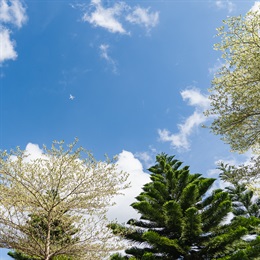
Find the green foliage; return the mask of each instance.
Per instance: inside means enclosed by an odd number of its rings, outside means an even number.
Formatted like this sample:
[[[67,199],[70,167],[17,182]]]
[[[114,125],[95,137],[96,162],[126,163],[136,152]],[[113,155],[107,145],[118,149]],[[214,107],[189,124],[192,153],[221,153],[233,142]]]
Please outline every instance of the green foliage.
[[[231,185],[225,188],[230,196],[232,201],[233,211],[232,211],[235,216],[241,216],[248,217],[252,216],[260,218],[260,197],[256,195],[258,195],[248,188],[246,180],[243,183],[243,177],[242,170],[245,174],[248,169],[247,167],[238,168],[234,166],[226,165],[222,163],[219,167],[220,171],[221,169],[220,178],[224,181],[230,183]],[[252,175],[251,173],[247,172],[246,176]]]
[[[26,255],[18,251],[13,252],[11,251],[7,253],[9,254],[8,255],[14,259],[19,260],[39,260],[36,258],[34,258]]]
[[[146,259],[184,259],[188,260],[219,259],[237,253],[238,250],[237,245],[250,246],[250,243],[241,239],[244,235],[250,233],[260,222],[258,218],[249,218],[239,217],[227,225],[221,224],[232,210],[231,201],[229,194],[219,189],[214,191],[208,195],[208,192],[214,182],[213,178],[205,178],[198,174],[190,174],[188,166],[181,168],[181,162],[175,160],[173,156],[168,156],[164,153],[156,157],[156,165],[150,168],[151,176],[151,182],[144,185],[143,190],[140,195],[135,198],[138,200],[131,205],[141,216],[140,220],[136,220],[132,219],[127,222],[128,226],[123,226],[116,224],[110,225],[114,233],[132,242],[135,242],[134,246],[126,250],[126,256],[115,255],[110,259],[131,259],[130,257],[143,260]]]
[[[233,209],[232,212],[236,216],[232,223],[241,225],[250,227],[249,233],[256,238],[251,237],[251,241],[241,241],[237,246],[237,251],[232,255],[222,259],[240,260],[260,259],[256,257],[260,256],[260,231],[259,227],[260,213],[260,197],[255,193],[247,187],[246,182],[243,182],[243,175],[248,175],[252,177],[252,172],[247,172],[250,168],[246,167],[238,168],[233,166],[221,164],[219,168],[221,169],[220,178],[224,181],[230,183],[230,186],[225,188],[230,195],[232,202]],[[239,218],[243,215],[243,219]],[[254,164],[254,171],[256,170]]]
[[[39,260],[39,258],[36,258],[28,256],[18,251],[13,252],[11,251],[7,253],[9,254],[8,255],[14,259],[17,260]],[[71,257],[63,255],[59,255],[57,256],[51,257],[51,260],[76,260]]]
[[[53,219],[50,225],[50,243],[53,244],[59,244],[60,246],[64,246],[73,244],[78,243],[79,239],[76,235],[79,230],[74,227],[71,220],[69,216],[65,214],[62,214],[62,218],[57,219]],[[35,239],[39,241],[45,241],[48,234],[48,224],[47,217],[46,215],[33,214],[29,215],[30,218],[31,219],[27,221],[28,229]]]
[[[259,103],[260,97],[260,36],[259,32],[260,28],[260,11],[246,13],[245,17],[240,16],[236,17],[231,17],[224,21],[224,25],[218,29],[218,34],[221,38],[221,42],[215,45],[216,49],[222,51],[223,65],[218,71],[213,79],[210,98],[212,108],[206,112],[206,115],[217,115],[211,126],[213,132],[222,136],[224,141],[231,145],[231,148],[235,151],[243,152],[251,148],[259,152],[260,146],[260,107]]]

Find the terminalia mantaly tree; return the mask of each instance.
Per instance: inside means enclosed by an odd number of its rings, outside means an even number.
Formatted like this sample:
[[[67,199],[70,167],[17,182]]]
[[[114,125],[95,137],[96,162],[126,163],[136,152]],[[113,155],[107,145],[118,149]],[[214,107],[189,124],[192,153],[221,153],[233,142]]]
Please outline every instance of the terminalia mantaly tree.
[[[136,259],[147,260],[162,259],[166,260],[183,259],[188,260],[219,259],[244,259],[242,258],[235,258],[239,252],[237,246],[241,241],[243,236],[249,233],[254,227],[260,223],[259,219],[252,217],[248,218],[242,217],[235,218],[231,223],[223,224],[223,222],[231,211],[231,200],[228,193],[218,189],[213,191],[211,195],[206,196],[215,179],[202,177],[201,174],[190,174],[188,166],[181,168],[181,162],[165,154],[161,154],[156,157],[156,164],[149,169],[151,173],[151,182],[144,185],[142,193],[135,198],[138,200],[131,205],[141,215],[140,220],[132,219],[127,222],[128,226],[124,226],[117,224],[112,224],[111,227],[115,233],[132,242],[133,246],[125,251],[127,255],[123,256],[116,254],[110,259]],[[258,256],[259,250],[254,252]]]
[[[51,149],[44,147],[42,157],[32,160],[27,153],[18,148],[10,152],[4,151],[0,152],[0,247],[13,249],[40,260],[50,260],[55,256],[62,255],[71,256],[77,259],[100,259],[110,251],[118,248],[118,242],[107,227],[106,212],[107,208],[111,203],[111,198],[125,188],[126,174],[117,171],[116,164],[111,161],[101,162],[96,161],[93,156],[80,147],[76,148],[77,141],[65,147],[63,142],[53,142]],[[53,228],[57,227],[56,221],[59,220],[58,226],[63,228],[62,233],[68,235],[68,240],[64,241],[62,238],[54,239]],[[36,221],[38,217],[44,222],[44,228],[35,229]]]
[[[224,26],[218,28],[218,36],[221,37],[221,41],[215,45],[216,49],[222,51],[223,64],[216,74],[212,82],[211,95],[210,94],[211,108],[206,113],[206,115],[212,115],[216,116],[213,121],[211,128],[213,132],[222,136],[224,141],[228,143],[234,151],[245,152],[252,147],[258,154],[260,151],[260,32],[260,2],[255,4],[255,9],[248,12],[245,16],[231,17],[224,21]]]
[[[204,114],[215,116],[211,128],[214,133],[222,136],[223,140],[230,145],[232,150],[238,152],[243,153],[249,150],[253,150],[254,156],[249,165],[242,165],[232,170],[233,177],[237,176],[238,179],[244,183],[260,197],[260,180],[259,176],[260,154],[260,32],[260,2],[255,2],[254,7],[244,16],[231,17],[223,21],[224,25],[218,29],[218,37],[220,37],[220,42],[215,45],[216,50],[222,51],[222,65],[216,73],[212,82],[211,95],[210,94],[211,108]]]

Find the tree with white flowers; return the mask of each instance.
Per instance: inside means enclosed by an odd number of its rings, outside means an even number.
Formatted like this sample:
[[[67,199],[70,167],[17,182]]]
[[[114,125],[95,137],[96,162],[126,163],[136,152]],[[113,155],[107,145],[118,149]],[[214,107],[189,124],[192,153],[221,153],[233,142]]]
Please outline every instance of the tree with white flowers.
[[[42,156],[36,159],[31,159],[27,153],[19,148],[9,152],[5,151],[0,152],[0,247],[8,248],[16,250],[35,259],[48,260],[64,255],[78,259],[100,259],[113,250],[119,249],[120,245],[107,227],[108,223],[106,216],[107,208],[112,204],[111,199],[126,187],[125,183],[127,174],[117,171],[114,161],[96,161],[92,155],[80,147],[76,148],[76,141],[66,147],[63,142],[53,142],[51,149],[44,146]]]
[[[215,45],[216,50],[220,50],[222,53],[223,63],[222,67],[218,70],[212,82],[211,95],[210,94],[211,108],[206,113],[206,115],[212,115],[216,116],[211,126],[212,131],[217,134],[222,136],[223,140],[231,146],[232,150],[240,152],[244,152],[253,147],[255,152],[259,153],[260,149],[260,3],[258,2],[251,11],[244,16],[231,17],[224,21],[224,25],[218,29],[218,36],[221,37],[221,41]]]

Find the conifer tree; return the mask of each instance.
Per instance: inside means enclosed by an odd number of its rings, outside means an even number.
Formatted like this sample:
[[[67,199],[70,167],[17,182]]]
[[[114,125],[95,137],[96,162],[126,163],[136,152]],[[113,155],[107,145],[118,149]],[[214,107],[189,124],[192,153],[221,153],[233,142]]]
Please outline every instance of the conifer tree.
[[[225,188],[229,194],[231,198],[232,202],[232,212],[236,218],[240,216],[253,219],[254,218],[260,220],[260,197],[256,195],[253,191],[247,187],[246,183],[237,173],[242,171],[237,171],[238,169],[234,166],[229,165],[221,163],[219,169],[221,170],[220,177],[224,182],[228,182],[230,185]],[[250,241],[241,241],[237,245],[237,251],[233,256],[229,256],[223,259],[227,260],[232,259],[238,260],[249,259],[260,259],[255,257],[260,256],[260,230],[259,225],[254,227],[249,234],[251,234]],[[246,167],[243,170],[245,175]]]
[[[119,253],[110,258],[115,260],[124,259],[139,259],[143,260],[148,259],[183,259],[187,260],[218,259],[235,254],[238,250],[237,246],[242,242],[241,237],[249,233],[252,226],[259,225],[259,219],[253,218],[238,217],[229,224],[222,224],[232,209],[231,204],[231,200],[229,194],[219,189],[213,191],[211,195],[207,195],[215,179],[202,177],[201,174],[190,174],[188,165],[181,168],[182,163],[171,156],[164,154],[156,156],[156,165],[150,168],[151,176],[151,182],[144,185],[143,190],[140,195],[136,197],[137,201],[130,205],[141,214],[140,220],[132,219],[127,222],[128,226],[113,224],[111,227],[115,233],[132,242],[133,246],[125,251],[127,255],[122,257]]]
[[[231,197],[233,209],[232,211],[235,216],[243,216],[248,217],[252,216],[260,218],[260,197],[254,194],[253,190],[248,189],[246,181],[243,181],[239,175],[237,175],[237,171],[236,167],[229,165],[221,163],[219,168],[221,171],[220,176],[221,180],[230,184],[230,185],[225,188]]]

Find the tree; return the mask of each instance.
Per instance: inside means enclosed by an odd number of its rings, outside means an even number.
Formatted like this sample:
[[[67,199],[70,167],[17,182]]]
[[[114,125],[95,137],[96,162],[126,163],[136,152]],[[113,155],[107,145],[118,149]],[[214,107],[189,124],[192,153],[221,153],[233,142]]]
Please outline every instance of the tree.
[[[223,222],[231,211],[231,201],[228,193],[218,189],[213,191],[211,195],[206,196],[215,179],[202,177],[201,174],[190,174],[188,166],[181,168],[181,162],[165,154],[161,154],[156,157],[156,165],[150,168],[151,176],[151,182],[144,185],[142,193],[136,197],[137,201],[130,205],[141,214],[140,220],[130,219],[127,226],[112,223],[111,227],[115,233],[132,242],[133,246],[125,251],[127,255],[122,257],[119,253],[110,258],[114,260],[125,259],[166,259],[186,259],[184,260],[220,259],[236,253],[238,243],[242,242],[241,237],[248,233],[252,228],[260,223],[259,219],[252,217],[248,218],[238,217],[232,222],[224,225]]]
[[[49,260],[62,255],[79,259],[99,259],[108,254],[109,251],[118,248],[118,242],[107,227],[106,211],[111,203],[111,198],[120,192],[125,186],[126,174],[117,171],[114,161],[97,162],[92,155],[80,147],[76,148],[76,141],[65,148],[63,142],[54,142],[50,150],[44,146],[42,156],[36,159],[31,159],[27,153],[19,148],[9,152],[3,150],[0,154],[0,246],[16,250],[28,256],[41,260]]]
[[[241,168],[236,167],[221,163],[219,168],[221,171],[220,175],[220,179],[232,185],[225,187],[231,198],[233,209],[232,211],[235,216],[243,216],[248,217],[252,216],[260,218],[260,197],[255,194],[252,189],[248,189],[246,180],[243,180],[243,174],[238,174],[238,172],[241,172]],[[245,168],[242,169],[245,171]]]
[[[256,196],[260,197],[260,156],[256,156],[252,158],[251,159],[248,163],[237,166],[231,165],[223,165],[225,164],[220,165],[220,168],[222,172],[220,178],[221,176],[222,180],[226,181],[233,184],[242,184],[242,183],[247,186],[246,187],[252,191],[253,191]]]
[[[18,251],[12,252],[14,251],[10,251],[9,253],[8,251],[8,255],[14,259],[17,260],[38,260],[35,258],[30,257],[32,256],[28,256]],[[58,255],[60,256],[55,256],[51,259],[56,260],[74,260],[73,258],[65,256],[66,255]]]
[[[213,79],[210,98],[211,102],[211,108],[206,113],[206,115],[212,115],[216,116],[211,126],[213,132],[222,136],[223,140],[229,144],[234,151],[244,152],[252,147],[258,153],[260,148],[260,74],[260,6],[258,11],[250,11],[243,17],[231,17],[224,21],[224,26],[218,28],[218,34],[221,38],[221,42],[215,45],[216,50],[222,51],[223,65],[218,71]]]
[[[70,216],[66,216],[66,221],[64,221],[65,213],[62,219],[54,219],[51,224],[50,231],[50,240],[52,244],[63,246],[69,246],[75,243],[80,239],[76,235],[79,230],[74,227],[69,217]],[[32,236],[37,239],[40,243],[44,244],[46,237],[48,227],[47,224],[47,216],[38,214],[32,214],[28,216],[30,219],[26,222],[28,226],[28,230],[30,230]],[[11,250],[8,255],[17,260],[37,260],[36,258],[26,255],[18,251],[12,252]],[[51,259],[56,260],[71,260],[73,259],[64,255],[52,256]],[[51,196],[55,196],[55,192],[51,191],[47,193]]]
[[[220,177],[224,182],[227,182],[232,185],[225,187],[231,198],[232,202],[232,213],[236,216],[243,216],[249,218],[253,217],[259,220],[260,218],[260,197],[255,194],[252,189],[248,189],[247,185],[246,180],[243,180],[243,175],[245,175],[245,170],[251,170],[250,175],[253,176],[252,171],[252,166],[249,166],[237,167],[221,163],[219,169],[221,170]],[[251,236],[250,241],[241,241],[237,246],[237,251],[233,258],[238,260],[241,259],[260,259],[255,257],[260,254],[260,230],[259,225],[253,228],[250,233]],[[257,164],[254,162],[253,167]],[[240,172],[241,174],[237,174]]]

